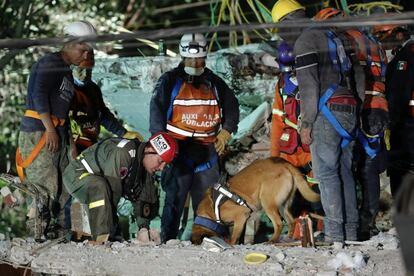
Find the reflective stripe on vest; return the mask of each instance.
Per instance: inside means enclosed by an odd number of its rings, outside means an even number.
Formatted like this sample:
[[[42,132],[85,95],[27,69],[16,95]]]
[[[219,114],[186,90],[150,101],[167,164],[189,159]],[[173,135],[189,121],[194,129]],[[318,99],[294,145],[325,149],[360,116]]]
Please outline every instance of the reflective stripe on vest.
[[[384,93],[379,91],[374,91],[366,90],[365,93],[365,95],[369,95],[376,96],[385,97]]]
[[[91,209],[103,206],[105,205],[105,200],[103,199],[101,200],[100,200],[89,203],[88,207],[90,208],[88,209]]]
[[[281,117],[285,115],[284,111],[279,109],[273,108],[272,110],[272,114],[275,115],[279,116]]]
[[[92,169],[89,165],[85,159],[81,159],[81,162],[84,167],[90,174],[94,174],[93,170]]]
[[[206,84],[201,84],[198,89],[191,84],[178,79],[171,94],[170,105],[167,114],[167,129],[176,139],[183,139],[186,137],[195,137],[202,138],[202,142],[209,143],[214,142],[216,134],[221,122],[221,118],[220,109],[217,96],[217,92],[214,87],[211,87]]]
[[[192,132],[190,131],[183,130],[174,126],[170,124],[167,124],[166,128],[167,130],[185,137],[208,137],[215,136],[216,134],[216,132],[206,133],[201,133],[193,131]]]

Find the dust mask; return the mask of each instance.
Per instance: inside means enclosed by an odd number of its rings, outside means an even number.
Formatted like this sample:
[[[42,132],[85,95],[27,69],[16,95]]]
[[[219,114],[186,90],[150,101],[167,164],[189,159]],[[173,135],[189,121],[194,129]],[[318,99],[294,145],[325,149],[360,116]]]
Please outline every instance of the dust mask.
[[[199,68],[189,67],[185,66],[184,69],[184,70],[188,75],[195,76],[200,76],[204,71],[204,67]]]

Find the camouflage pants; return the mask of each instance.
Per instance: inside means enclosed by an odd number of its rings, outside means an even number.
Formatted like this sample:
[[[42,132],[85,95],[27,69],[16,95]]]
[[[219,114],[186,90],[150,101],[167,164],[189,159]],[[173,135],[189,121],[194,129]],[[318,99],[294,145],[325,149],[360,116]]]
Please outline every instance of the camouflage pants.
[[[32,205],[36,204],[38,206],[31,206],[35,209],[42,209],[39,206],[39,201],[44,204],[43,211],[51,215],[44,215],[48,225],[51,220],[58,225],[64,226],[64,213],[63,211],[64,205],[68,199],[68,194],[62,184],[62,174],[69,161],[67,145],[66,141],[61,141],[61,146],[58,152],[52,153],[45,146],[25,171],[27,185],[31,185],[39,191],[40,200],[35,200],[32,197]],[[30,132],[25,132],[21,131],[19,137],[19,146],[23,160],[29,155],[40,139],[43,133],[42,131]],[[28,227],[32,235],[38,236],[39,233],[33,233],[33,226],[35,215],[31,215],[29,210]]]

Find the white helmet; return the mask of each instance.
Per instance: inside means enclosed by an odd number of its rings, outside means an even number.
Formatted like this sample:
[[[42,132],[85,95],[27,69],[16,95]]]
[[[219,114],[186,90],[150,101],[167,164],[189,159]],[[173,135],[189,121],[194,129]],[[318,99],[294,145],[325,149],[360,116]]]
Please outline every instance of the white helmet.
[[[203,34],[197,33],[192,33],[190,34],[185,34],[181,37],[179,48],[181,57],[197,58],[200,57],[206,57],[207,55],[207,41]]]
[[[68,25],[64,27],[64,34],[70,36],[75,36],[79,37],[86,36],[90,36],[97,35],[97,33],[95,27],[90,23],[86,21],[75,21],[77,22],[73,22]]]
[[[90,36],[96,36],[97,34],[95,27],[90,23],[87,21],[77,21],[71,23],[64,27],[63,32],[64,30],[64,35],[69,36],[77,37]],[[95,48],[95,45],[92,43],[88,43],[91,47]]]

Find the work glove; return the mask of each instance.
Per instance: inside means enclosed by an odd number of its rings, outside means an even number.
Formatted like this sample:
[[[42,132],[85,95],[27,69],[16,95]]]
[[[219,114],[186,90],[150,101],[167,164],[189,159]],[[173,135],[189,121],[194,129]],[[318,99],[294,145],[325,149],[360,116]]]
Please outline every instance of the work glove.
[[[128,139],[137,139],[141,142],[145,140],[144,139],[143,137],[140,133],[133,131],[127,131],[123,136],[123,138]]]
[[[221,155],[224,151],[226,145],[230,139],[231,138],[231,134],[227,131],[228,130],[222,129],[218,134],[216,138],[215,144],[215,148],[218,154]]]
[[[391,149],[390,140],[391,130],[389,129],[385,129],[384,134],[384,139],[387,151],[390,151]]]

